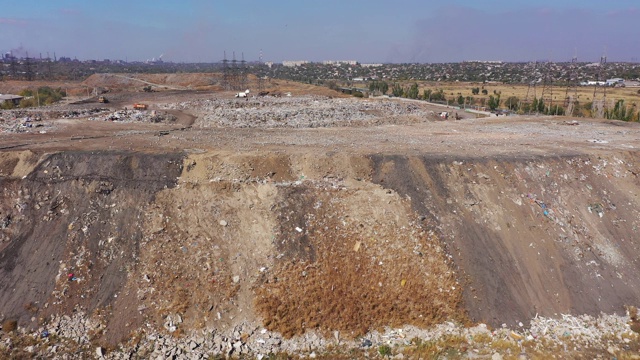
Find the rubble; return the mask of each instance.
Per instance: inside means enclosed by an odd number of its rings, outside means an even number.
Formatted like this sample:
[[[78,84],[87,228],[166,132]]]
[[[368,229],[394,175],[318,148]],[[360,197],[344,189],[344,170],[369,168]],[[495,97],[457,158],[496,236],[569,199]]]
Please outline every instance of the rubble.
[[[176,122],[176,116],[164,112],[152,110],[117,110],[119,111],[108,112],[107,114],[102,113],[98,116],[92,116],[88,118],[88,120],[95,121],[103,121],[126,122],[126,123],[137,122],[164,123]]]
[[[266,96],[242,101],[226,99],[215,99],[197,100],[165,105],[160,108],[176,110],[188,110],[199,115],[201,119],[198,123],[198,127],[273,128],[280,128],[284,127],[299,128],[334,127],[339,126],[366,126],[397,123],[407,123],[418,121],[425,121],[434,117],[433,112],[413,103],[377,100],[367,101],[347,98],[335,99],[317,96],[281,97]],[[408,115],[415,119],[398,119]]]
[[[40,357],[56,353],[67,353],[74,348],[76,354],[105,359],[126,359],[133,355],[145,358],[205,359],[220,356],[266,358],[271,355],[282,353],[303,357],[309,357],[352,349],[365,352],[384,348],[393,349],[396,358],[403,358],[421,344],[431,344],[435,347],[457,346],[460,355],[489,357],[493,359],[517,356],[522,359],[535,354],[550,354],[560,351],[576,354],[584,353],[620,354],[631,349],[630,344],[639,342],[639,335],[629,329],[630,316],[604,315],[599,317],[562,315],[558,318],[536,317],[530,320],[530,327],[515,330],[505,327],[493,329],[482,323],[469,327],[450,322],[446,322],[428,329],[422,329],[410,326],[399,328],[386,328],[382,331],[373,331],[359,338],[346,340],[313,332],[287,339],[277,333],[268,331],[260,326],[244,322],[225,331],[210,328],[192,332],[184,336],[175,336],[168,332],[155,330],[148,324],[138,340],[129,342],[116,349],[108,350],[101,346],[94,346],[91,336],[101,329],[102,324],[89,320],[83,312],[72,316],[55,317],[45,326],[55,337],[42,338],[40,334],[44,327],[32,332],[20,329],[21,336],[31,338],[31,345],[23,349]],[[12,346],[17,340],[9,334],[0,331],[0,354],[11,354]]]

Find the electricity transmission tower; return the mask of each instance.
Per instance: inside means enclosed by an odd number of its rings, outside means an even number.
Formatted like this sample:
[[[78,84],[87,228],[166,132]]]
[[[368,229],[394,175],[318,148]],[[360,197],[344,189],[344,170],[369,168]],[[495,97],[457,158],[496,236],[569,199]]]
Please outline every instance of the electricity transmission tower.
[[[527,92],[524,100],[522,100],[520,104],[527,104],[528,110],[526,111],[530,114],[532,110],[536,110],[531,108],[531,104],[535,101],[532,100],[536,99],[536,86],[538,81],[537,74],[537,62],[534,60],[532,72],[531,70],[532,77],[529,78]]]
[[[549,60],[542,66],[543,88],[541,96],[539,100],[542,104],[538,107],[544,112],[548,112],[552,111],[553,107],[553,84],[554,80],[552,70],[553,65]]]
[[[572,58],[569,72],[569,76],[565,96],[565,100],[566,116],[573,116],[575,111],[578,104],[578,97],[577,88],[578,84],[577,63],[577,55]]]
[[[601,56],[597,74],[594,89],[592,105],[592,116],[598,118],[603,118],[607,108],[606,88],[607,86],[602,79],[607,59],[606,56]]]

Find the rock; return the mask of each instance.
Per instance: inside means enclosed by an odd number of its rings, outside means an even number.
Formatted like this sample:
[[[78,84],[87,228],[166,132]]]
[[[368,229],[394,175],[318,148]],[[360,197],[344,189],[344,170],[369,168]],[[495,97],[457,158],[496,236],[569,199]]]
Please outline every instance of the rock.
[[[503,360],[502,354],[501,356],[499,353],[494,353],[491,358],[493,360]]]
[[[226,220],[220,220],[219,224],[224,227],[226,227],[228,224]]]
[[[104,357],[104,351],[102,347],[97,347],[96,350],[96,356],[98,356],[100,358]]]
[[[240,276],[236,275],[235,277],[234,275],[232,279],[234,283],[239,283],[240,279]]]

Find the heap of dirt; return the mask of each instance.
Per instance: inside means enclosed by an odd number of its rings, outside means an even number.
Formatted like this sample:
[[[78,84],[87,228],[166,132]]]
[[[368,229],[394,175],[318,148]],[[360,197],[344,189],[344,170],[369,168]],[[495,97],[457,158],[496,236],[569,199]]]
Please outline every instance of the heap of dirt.
[[[373,181],[410,198],[413,209],[435,225],[469,284],[465,289],[465,305],[473,320],[497,326],[504,323],[512,326],[538,315],[553,316],[562,313],[590,314],[624,312],[624,306],[635,303],[640,293],[640,268],[636,254],[640,249],[637,232],[640,227],[639,173],[637,152],[621,153],[615,155],[512,158],[443,160],[427,157],[375,156]]]
[[[222,79],[221,74],[215,73],[209,73],[205,74],[197,73],[169,74],[108,74],[93,74],[83,81],[83,85],[95,88],[101,88],[111,91],[128,91],[150,87],[153,91],[168,90],[221,90],[220,83]]]
[[[130,290],[123,288],[130,271],[137,266],[142,233],[138,222],[144,212],[143,204],[153,201],[157,191],[174,186],[182,167],[181,154],[166,155],[74,153],[68,152],[49,156],[22,154],[2,158],[0,169],[4,175],[0,183],[2,187],[0,215],[5,220],[0,231],[0,291],[1,314],[24,325],[35,326],[52,314],[70,314],[77,311],[94,312],[97,317],[104,315],[108,322],[130,322],[130,328],[138,324],[129,316],[134,309],[113,316],[111,311],[122,311],[117,301],[118,294],[122,295]],[[119,340],[126,328],[113,327]],[[24,175],[26,166],[30,166],[28,174]]]
[[[382,329],[386,326],[400,327],[407,324],[426,327],[449,320],[464,321],[464,314],[460,311],[461,287],[435,234],[421,226],[417,217],[412,217],[407,203],[380,188],[354,188],[345,186],[323,184],[319,186],[294,186],[281,192],[275,210],[278,216],[275,245],[280,258],[257,291],[256,308],[265,320],[266,329],[282,333],[286,337],[303,334],[311,329],[319,329],[327,335],[331,331],[339,331],[347,338],[361,336],[374,329]]]
[[[346,342],[351,347],[386,345],[387,335],[406,344],[405,334],[436,334],[448,343],[451,329],[495,345],[510,352],[552,344],[556,350],[567,347],[567,334],[580,333],[580,342],[612,354],[637,348],[636,315],[622,316],[626,305],[636,305],[640,292],[640,267],[635,255],[640,248],[640,179],[637,124],[581,120],[578,126],[549,118],[463,120],[448,122],[415,121],[409,125],[292,129],[189,127],[196,119],[184,110],[169,110],[180,124],[89,122],[79,119],[64,119],[59,131],[46,134],[5,134],[0,160],[0,320],[12,333],[0,331],[0,355],[15,356],[24,351],[44,358],[56,351],[112,357],[175,357],[188,351],[203,356],[238,356],[287,352],[305,354]],[[474,330],[460,330],[470,323],[485,323]],[[161,100],[175,95],[167,90]],[[471,343],[463,337],[461,347]]]

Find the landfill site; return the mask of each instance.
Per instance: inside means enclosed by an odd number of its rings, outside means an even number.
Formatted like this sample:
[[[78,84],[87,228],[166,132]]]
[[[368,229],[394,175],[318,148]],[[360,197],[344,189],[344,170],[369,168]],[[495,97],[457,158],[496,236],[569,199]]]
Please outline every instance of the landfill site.
[[[103,103],[96,97],[38,108],[0,111],[0,358],[119,359],[207,359],[230,358],[283,359],[377,359],[640,359],[638,306],[640,297],[640,124],[613,120],[543,116],[485,117],[424,102],[387,98],[355,98],[329,89],[285,81],[271,82],[259,96],[255,90],[243,94],[216,88],[188,87],[158,79],[159,92],[141,92],[112,78],[93,76],[91,85],[110,88]],[[444,111],[453,114],[446,121],[439,114]]]

